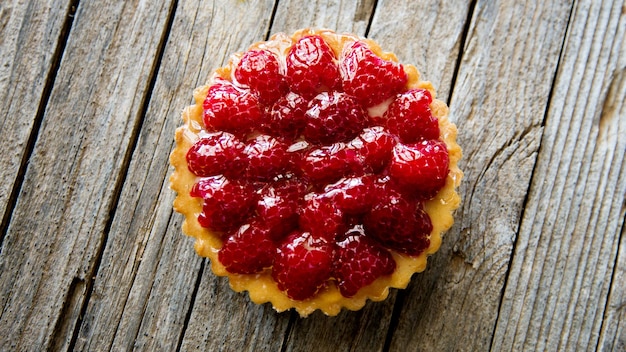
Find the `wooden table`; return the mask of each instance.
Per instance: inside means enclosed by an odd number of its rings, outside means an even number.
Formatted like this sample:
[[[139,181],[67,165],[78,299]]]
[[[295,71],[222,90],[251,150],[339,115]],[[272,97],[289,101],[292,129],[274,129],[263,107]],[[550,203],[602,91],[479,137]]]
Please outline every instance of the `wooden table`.
[[[619,0],[490,1],[334,0],[181,0],[147,1],[11,0],[0,3],[0,220],[0,350],[69,350],[347,351],[626,350],[626,244],[624,225],[626,182],[626,3]],[[454,227],[445,235],[441,250],[431,258],[426,272],[415,275],[407,290],[393,290],[388,300],[331,318],[317,313],[303,320],[294,313],[275,313],[269,305],[252,305],[246,294],[232,293],[226,280],[212,275],[208,263],[194,254],[192,240],[181,234],[181,216],[171,210],[175,194],[167,187],[172,169],[167,162],[182,109],[191,102],[192,89],[205,82],[211,70],[224,64],[230,55],[278,31],[291,32],[310,25],[371,37],[406,63],[414,63],[439,90],[438,97],[448,102],[465,153],[460,166],[466,172],[460,189],[463,199]]]

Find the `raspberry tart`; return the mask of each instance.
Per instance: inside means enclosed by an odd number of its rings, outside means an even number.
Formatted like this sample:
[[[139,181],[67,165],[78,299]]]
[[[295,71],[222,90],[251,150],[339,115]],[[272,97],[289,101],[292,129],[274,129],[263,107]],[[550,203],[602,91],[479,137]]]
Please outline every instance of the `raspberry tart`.
[[[413,274],[424,270],[428,256],[436,252],[440,246],[442,233],[453,225],[452,214],[461,201],[455,190],[463,176],[457,165],[462,152],[456,141],[457,127],[449,121],[447,105],[435,98],[435,90],[429,82],[420,80],[416,67],[398,63],[394,55],[383,51],[371,40],[330,31],[305,29],[292,35],[278,34],[267,41],[254,44],[244,53],[234,55],[227,65],[216,70],[205,85],[194,90],[195,105],[186,108],[182,115],[184,124],[176,130],[176,146],[170,158],[175,170],[171,178],[171,187],[178,193],[173,208],[184,215],[183,232],[195,238],[195,251],[210,260],[215,275],[228,276],[234,291],[248,291],[252,301],[260,303],[270,302],[278,312],[293,308],[304,317],[318,309],[328,315],[337,315],[343,307],[354,311],[362,308],[367,300],[379,301],[387,298],[390,288],[405,288]]]

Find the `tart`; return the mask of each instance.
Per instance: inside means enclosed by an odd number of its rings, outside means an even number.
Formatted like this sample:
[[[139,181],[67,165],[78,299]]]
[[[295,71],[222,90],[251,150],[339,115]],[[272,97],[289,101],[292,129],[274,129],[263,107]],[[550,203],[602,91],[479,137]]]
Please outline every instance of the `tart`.
[[[446,103],[436,99],[432,83],[421,80],[415,66],[399,64],[394,54],[382,51],[372,40],[326,30],[303,29],[291,35],[276,34],[270,40],[253,44],[246,52],[234,55],[226,66],[216,69],[206,84],[194,90],[195,104],[183,109],[183,125],[176,130],[176,146],[170,157],[175,171],[171,177],[171,188],[178,193],[173,208],[185,216],[182,231],[195,239],[194,248],[199,255],[210,259],[212,271],[219,276],[227,276],[234,291],[248,291],[251,300],[258,304],[270,302],[278,312],[294,308],[303,317],[318,309],[328,315],[337,315],[342,309],[359,310],[368,300],[381,301],[388,296],[390,288],[406,288],[413,274],[425,270],[428,256],[439,250],[442,234],[454,224],[452,214],[461,201],[455,190],[463,176],[457,165],[462,153],[456,142],[457,127],[448,120]]]

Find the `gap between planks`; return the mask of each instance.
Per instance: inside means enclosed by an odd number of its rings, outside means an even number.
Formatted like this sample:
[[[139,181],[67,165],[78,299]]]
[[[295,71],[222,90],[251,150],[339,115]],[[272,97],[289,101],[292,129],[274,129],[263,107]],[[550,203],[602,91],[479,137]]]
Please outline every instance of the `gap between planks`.
[[[149,75],[149,85],[141,101],[139,116],[132,129],[129,146],[122,162],[119,172],[121,176],[113,187],[111,206],[108,213],[103,233],[102,243],[96,254],[93,272],[88,275],[83,285],[86,285],[85,296],[80,309],[80,313],[75,323],[69,345],[67,350],[73,350],[76,344],[81,325],[92,294],[94,281],[98,274],[103,255],[108,242],[108,237],[114,217],[115,212],[120,200],[122,189],[128,175],[129,166],[136,149],[140,133],[152,94],[167,42],[175,16],[178,0],[173,0],[168,15],[165,28],[160,39],[157,49],[157,54]],[[63,310],[55,327],[53,338],[53,345],[57,345],[58,341],[62,341],[64,337],[62,326],[68,313],[68,303],[75,294],[82,294],[70,289],[70,296],[63,306]],[[64,49],[71,30],[74,16],[81,0],[73,0],[68,17],[66,32],[62,31],[63,41],[62,50]],[[54,81],[53,80],[43,102],[47,103]],[[41,109],[41,118],[38,110],[38,129],[42,119],[45,109]],[[55,77],[63,51],[59,51],[60,58],[54,67]],[[35,139],[34,137],[28,152],[29,157],[33,150]]]

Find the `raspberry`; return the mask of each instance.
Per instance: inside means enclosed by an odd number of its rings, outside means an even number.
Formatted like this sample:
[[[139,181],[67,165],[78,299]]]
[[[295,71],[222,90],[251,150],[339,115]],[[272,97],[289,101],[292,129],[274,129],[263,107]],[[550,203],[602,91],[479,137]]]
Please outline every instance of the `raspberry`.
[[[344,93],[334,91],[330,93],[326,92],[320,93],[309,103],[309,107],[306,113],[307,124],[304,129],[304,136],[308,142],[325,144],[349,140],[357,135],[367,123],[367,115],[356,99]]]
[[[204,111],[203,120],[205,125],[209,130],[216,131],[225,131],[240,136],[250,132],[255,122],[261,119],[263,115],[261,108],[256,97],[247,91],[239,90],[229,83],[220,80],[211,87],[203,104]]]
[[[443,142],[436,140],[427,140],[419,143],[406,145],[399,143],[394,148],[391,162],[389,168],[390,175],[402,186],[406,189],[413,192],[424,195],[429,198],[435,195],[445,184],[447,175],[449,171],[449,156],[446,146]]]
[[[287,174],[291,166],[291,154],[287,152],[288,145],[285,144],[272,137],[265,135],[259,135],[246,146],[243,153],[247,163],[246,175],[250,180],[261,181],[269,181],[278,176]]]
[[[368,176],[345,178],[334,184],[326,187],[324,196],[331,198],[336,205],[344,212],[348,214],[361,214],[369,211],[376,197],[374,181],[373,177]]]
[[[411,255],[417,255],[427,248],[429,244],[428,236],[432,230],[432,225],[429,217],[423,210],[419,202],[406,200],[400,193],[392,190],[388,190],[386,195],[380,198],[378,204],[373,205],[372,210],[364,218],[364,226],[366,234],[375,238],[384,246]]]
[[[200,179],[193,187],[190,193],[191,197],[199,197],[204,200],[202,213],[198,217],[198,221],[201,226],[217,231],[226,231],[238,228],[249,216],[256,200],[254,188],[250,185],[239,181],[230,181],[222,176],[215,176]]]
[[[302,197],[306,191],[306,186],[298,181],[288,180],[264,188],[261,192],[256,207],[256,213],[258,218],[269,230],[269,234],[273,240],[278,241],[297,228],[299,219],[298,212],[303,201]]]
[[[198,140],[189,150],[186,155],[189,170],[197,176],[212,176],[222,174],[232,174],[233,171],[240,169],[240,159],[244,146],[233,134],[223,132],[209,134]]]
[[[362,42],[356,41],[351,44],[348,44],[344,50],[342,58],[339,67],[344,91],[349,94],[355,97],[367,107],[376,105],[402,91],[408,82],[408,77],[403,68],[400,64],[390,61],[386,61],[376,55]]]
[[[260,102],[270,106],[289,90],[284,77],[280,72],[280,67],[279,62],[276,56],[267,50],[250,50],[243,55],[235,71],[235,78],[241,83],[248,86],[257,95]]]
[[[343,213],[330,198],[321,196],[308,196],[300,215],[299,224],[301,229],[308,232],[317,237],[321,237],[331,241],[346,231],[346,228],[343,217]]]
[[[390,132],[398,135],[403,143],[410,143],[425,139],[438,139],[440,134],[437,118],[432,115],[429,105],[433,100],[429,91],[424,89],[413,89],[399,95],[389,106],[384,116],[387,122],[387,127]]]
[[[392,135],[379,126],[375,126],[364,130],[356,139],[351,142],[351,145],[358,150],[359,155],[363,158],[364,165],[371,171],[376,173],[382,170],[387,164],[389,160],[396,141]]]
[[[289,236],[283,244],[278,248],[277,255],[274,260],[274,264],[272,274],[273,279],[277,282],[278,288],[286,293],[289,298],[296,300],[304,300],[313,296],[322,288],[325,286],[330,277],[332,269],[333,253],[333,245],[323,238],[318,238],[307,232],[295,232]]]
[[[390,253],[386,250],[382,248],[373,240],[363,234],[362,229],[355,231],[351,231],[345,240],[337,243],[338,248],[335,253],[334,263],[334,275],[338,282],[338,286],[342,295],[346,297],[351,297],[355,295],[359,289],[368,285],[378,278],[385,275],[389,275],[394,272],[396,265]]]
[[[305,114],[308,108],[308,101],[296,93],[291,92],[278,100],[273,106],[268,120],[263,128],[266,133],[271,133],[289,140],[294,140],[300,136],[306,124],[306,119]]]
[[[336,89],[339,85],[339,74],[335,54],[321,36],[308,36],[302,38],[296,42],[289,52],[286,59],[287,65],[287,79],[293,91],[310,98],[322,91],[326,91]]]
[[[302,161],[300,166],[305,177],[315,184],[326,184],[334,182],[345,176],[362,171],[362,161],[355,149],[350,148],[343,143],[336,143],[331,145],[313,149],[306,153]]]
[[[232,273],[247,274],[251,274],[259,272],[272,265],[277,248],[271,239],[267,230],[263,229],[257,224],[247,224],[240,227],[236,233],[228,237],[219,251],[218,254],[219,261],[226,267],[226,270]]]

